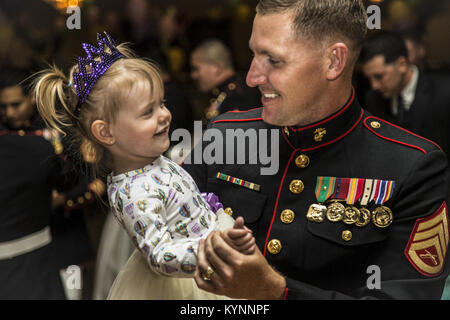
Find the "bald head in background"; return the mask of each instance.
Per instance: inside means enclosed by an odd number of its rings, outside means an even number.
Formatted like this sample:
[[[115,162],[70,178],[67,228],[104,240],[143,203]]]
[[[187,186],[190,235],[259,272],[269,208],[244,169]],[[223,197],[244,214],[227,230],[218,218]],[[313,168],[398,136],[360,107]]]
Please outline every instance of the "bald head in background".
[[[191,63],[192,69],[191,74],[192,78],[196,81],[199,89],[203,92],[208,92],[228,78],[233,76],[235,72],[233,65],[232,56],[229,48],[222,42],[216,39],[210,39],[203,42],[198,46],[196,47],[191,56]]]
[[[191,77],[196,82],[198,89],[202,92],[210,94],[210,105],[205,110],[205,118],[208,120],[222,113],[234,110],[238,110],[242,111],[261,106],[261,96],[258,88],[250,88],[245,82],[245,78],[237,74],[234,67],[231,50],[221,41],[217,39],[208,39],[199,44],[194,50],[191,56]]]

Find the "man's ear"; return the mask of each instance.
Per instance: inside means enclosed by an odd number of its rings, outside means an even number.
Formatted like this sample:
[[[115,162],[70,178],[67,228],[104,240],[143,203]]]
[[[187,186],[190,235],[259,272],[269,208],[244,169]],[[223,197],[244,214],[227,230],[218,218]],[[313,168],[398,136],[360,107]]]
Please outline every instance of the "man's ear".
[[[114,144],[115,143],[115,139],[112,133],[111,134],[111,129],[108,123],[102,120],[95,120],[91,125],[91,131],[95,138],[102,144],[106,146],[110,146]]]
[[[395,62],[397,67],[400,72],[405,73],[408,71],[409,66],[409,62],[407,58],[403,56],[400,56]]]
[[[327,73],[327,80],[333,81],[339,78],[343,73],[348,63],[349,59],[349,50],[346,44],[342,43],[336,43],[328,48],[328,59],[329,63]]]
[[[218,76],[222,74],[223,69],[222,65],[219,63],[213,63],[215,64],[211,64],[211,68],[214,74],[214,75]]]

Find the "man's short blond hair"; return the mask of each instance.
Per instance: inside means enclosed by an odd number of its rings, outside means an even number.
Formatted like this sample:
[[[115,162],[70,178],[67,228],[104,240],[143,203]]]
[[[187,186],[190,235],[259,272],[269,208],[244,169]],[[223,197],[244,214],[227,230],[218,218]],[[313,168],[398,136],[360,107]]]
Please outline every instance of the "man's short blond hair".
[[[328,39],[337,39],[344,37],[352,44],[355,51],[359,51],[364,41],[367,31],[366,23],[367,21],[367,14],[364,6],[361,0],[260,0],[256,8],[256,12],[261,15],[290,12],[294,12],[294,24],[296,35],[304,37],[308,39],[322,41]]]
[[[200,58],[202,62],[210,64],[218,64],[222,65],[225,69],[233,69],[233,65],[232,56],[230,49],[221,41],[217,39],[208,39],[203,41],[196,47],[194,51],[198,53]]]

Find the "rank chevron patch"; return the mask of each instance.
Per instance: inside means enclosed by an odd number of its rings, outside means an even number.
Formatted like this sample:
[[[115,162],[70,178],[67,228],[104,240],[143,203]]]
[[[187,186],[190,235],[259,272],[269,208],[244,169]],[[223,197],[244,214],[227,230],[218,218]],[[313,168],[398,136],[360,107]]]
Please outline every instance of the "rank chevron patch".
[[[449,241],[449,222],[446,203],[444,202],[440,208],[433,215],[429,217],[417,220],[407,245],[404,252],[406,256],[415,269],[422,274],[429,277],[437,276],[442,272],[447,252]]]

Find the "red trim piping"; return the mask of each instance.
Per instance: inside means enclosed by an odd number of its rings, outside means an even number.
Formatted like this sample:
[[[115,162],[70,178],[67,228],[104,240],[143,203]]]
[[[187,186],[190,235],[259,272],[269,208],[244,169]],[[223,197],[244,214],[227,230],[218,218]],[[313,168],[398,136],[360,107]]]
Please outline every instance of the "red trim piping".
[[[230,120],[232,119],[228,120],[227,119],[223,120],[217,120],[212,123],[214,124],[222,122],[245,122],[249,121],[247,122],[254,121],[260,121],[263,119],[261,118],[254,118],[252,119],[240,119]]]
[[[442,148],[436,143],[435,142],[424,137],[414,133],[408,130],[394,124],[382,119],[378,118],[374,116],[367,117],[365,121],[369,119],[369,118],[373,118],[388,124],[392,126],[410,134],[417,137],[422,139],[431,143],[437,147],[442,151]]]
[[[318,123],[313,124],[306,127],[304,127],[296,129],[292,128],[293,131],[297,132],[302,131],[315,127],[319,126],[327,122],[328,122],[337,117],[345,111],[353,102],[355,98],[355,90],[356,89],[352,88],[352,96],[351,98],[345,106],[344,108],[343,108],[337,113],[329,118],[327,118]]]
[[[283,128],[280,128],[280,129],[285,140],[290,146],[291,148],[295,150],[296,148],[294,147],[286,136],[284,131]]]
[[[435,213],[428,217],[422,218],[417,219],[407,245],[405,248],[404,253],[406,257],[413,267],[420,273],[425,276],[430,277],[434,277],[440,275],[444,270],[446,259],[446,254],[444,254],[443,259],[443,264],[444,264],[439,272],[435,274],[430,274],[425,272],[416,266],[416,265],[409,256],[408,253],[409,248],[413,241],[413,239],[421,222],[425,222],[432,219],[436,216],[441,213],[441,211],[445,209],[446,211],[447,221],[449,220],[448,218],[448,214],[446,202],[444,201],[440,207]],[[427,240],[428,239],[424,239],[420,241]],[[450,232],[450,228],[449,226],[449,230]]]
[[[288,299],[287,298],[288,290],[290,290],[286,287],[284,292],[283,299],[284,300]]]
[[[286,136],[283,129],[281,131],[283,135],[283,136],[286,141],[290,146],[290,147],[296,151],[307,152],[312,151],[331,144],[336,142],[343,138],[356,128],[355,127],[359,124],[363,117],[364,113],[364,112],[361,108],[361,113],[358,119],[352,127],[346,132],[340,136],[328,142],[314,147],[303,149],[296,149],[291,143]]]
[[[321,145],[315,147],[304,149],[302,149],[302,152],[306,152],[315,150],[317,149],[328,145],[334,143],[343,138],[347,135],[352,131],[354,130],[361,120],[365,111],[361,110],[361,114],[356,123],[346,132],[342,135],[335,139]]]
[[[377,136],[385,140],[402,145],[419,150],[420,151],[425,154],[427,154],[426,150],[423,149],[417,146],[409,144],[396,140],[385,137],[379,134],[369,127],[366,122],[370,119],[372,118],[394,126],[404,131],[420,138],[426,139],[422,137],[412,133],[400,127],[394,125],[382,119],[375,117],[369,117],[364,120],[364,126],[370,131]],[[434,143],[435,142],[429,141],[431,142],[440,148],[439,146]]]
[[[296,150],[294,150],[291,155],[289,160],[285,168],[285,170],[283,174],[278,192],[272,218],[268,231],[264,248],[264,256],[266,256],[267,246],[268,241],[273,223],[276,215],[278,204],[279,199],[284,182],[285,177],[287,173],[289,167],[293,159],[296,152]]]
[[[224,113],[241,113],[248,112],[259,109],[261,109],[264,107],[256,107],[258,108],[254,108],[246,110],[232,110]]]
[[[271,221],[266,238],[264,249],[264,256],[266,256],[267,247],[268,241],[273,223],[274,222],[278,206],[279,199],[281,192],[282,187],[289,167],[294,157],[295,153],[299,151],[304,152],[311,151],[330,144],[335,142],[341,139],[350,133],[359,123],[363,116],[364,112],[361,108],[361,114],[357,121],[349,130],[339,137],[333,140],[321,145],[312,148],[306,149],[295,149],[286,137],[283,130],[281,129],[283,136],[290,146],[294,149],[286,166],[282,177],[275,204],[273,214]]]

